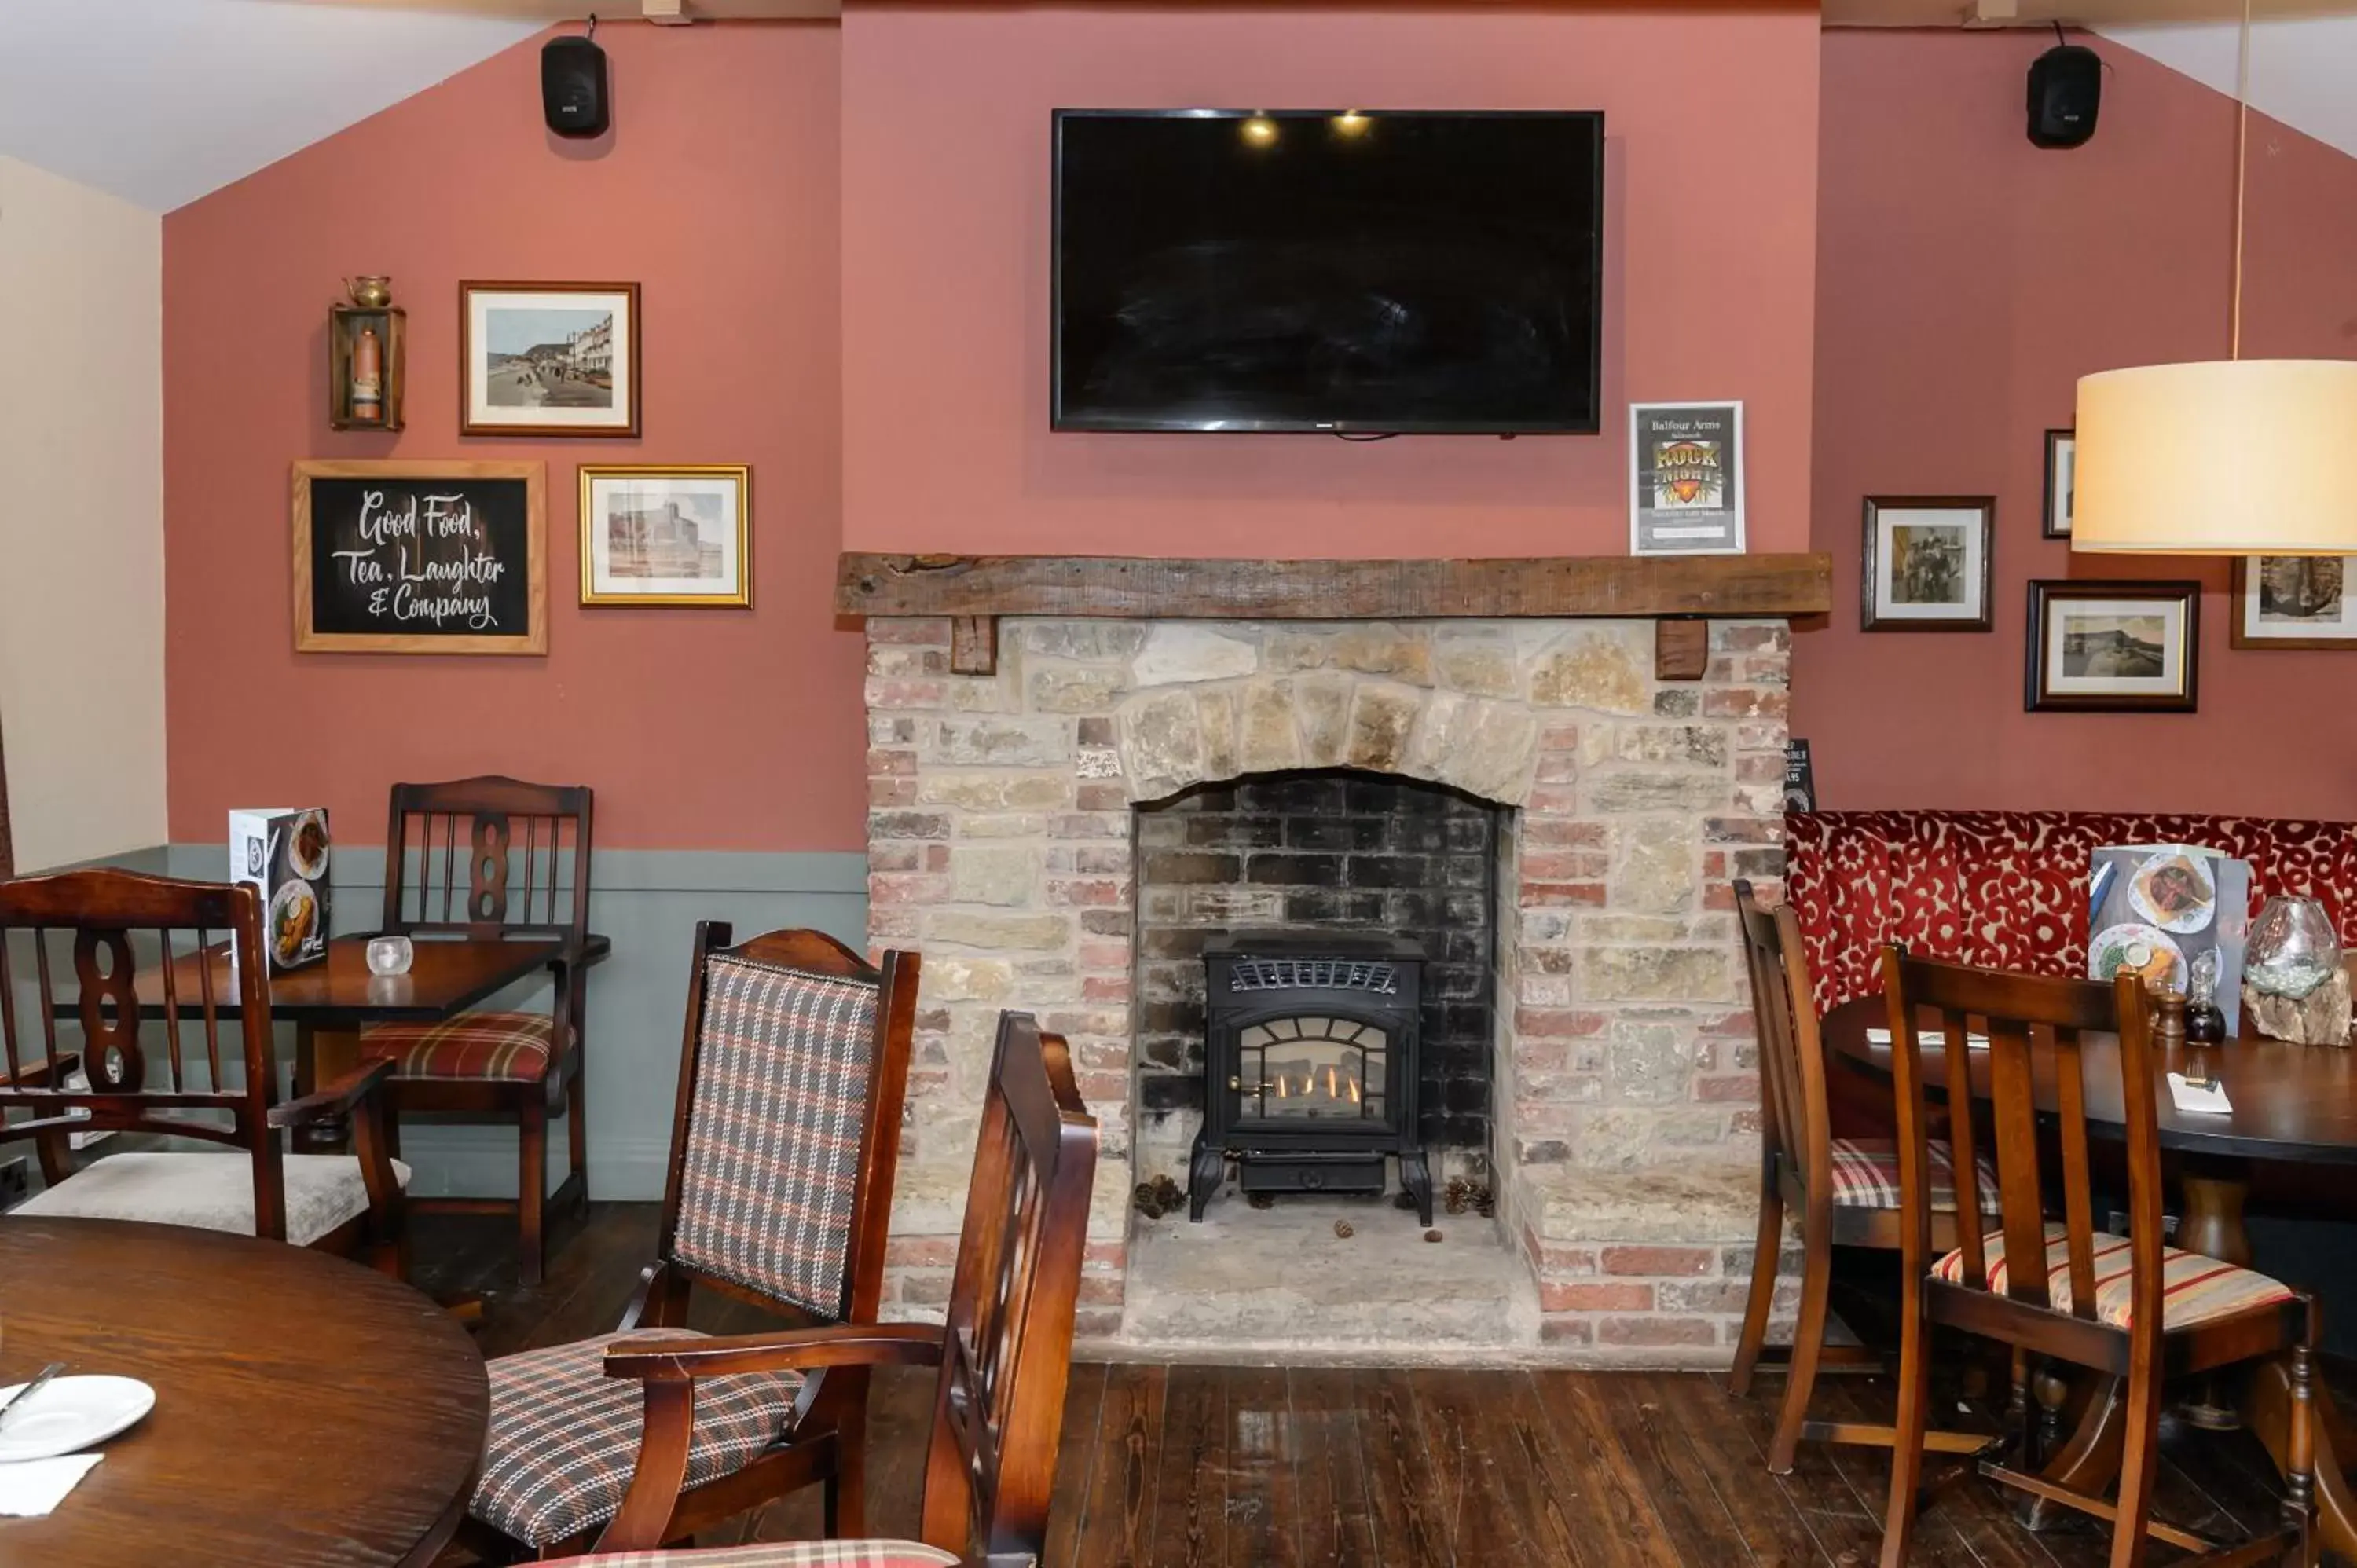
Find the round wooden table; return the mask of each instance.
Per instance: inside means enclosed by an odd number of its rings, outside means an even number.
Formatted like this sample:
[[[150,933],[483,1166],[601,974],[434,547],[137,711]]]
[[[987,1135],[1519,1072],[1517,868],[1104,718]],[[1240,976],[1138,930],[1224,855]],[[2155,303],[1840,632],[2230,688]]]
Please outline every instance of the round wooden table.
[[[2157,1085],[2158,1142],[2179,1155],[2175,1164],[2184,1200],[2175,1245],[2242,1265],[2252,1262],[2244,1213],[2253,1160],[2357,1165],[2357,1050],[2278,1042],[2251,1034],[2246,1015],[2244,1036],[2220,1047],[2185,1046],[2157,1053],[2156,1073],[2198,1069],[2219,1080],[2233,1106],[2227,1114],[2178,1111],[2164,1079]],[[2337,1453],[2357,1453],[2357,1434],[2319,1385],[2315,1478],[2326,1547],[2357,1560],[2357,1500],[2337,1462]],[[2045,1473],[2080,1490],[2098,1490],[2117,1467],[2125,1386],[2108,1379],[2087,1398],[2084,1417]],[[1878,994],[1838,1005],[1823,1022],[1822,1037],[1834,1062],[1889,1080],[1891,1046],[1869,1042],[1866,1032],[1889,1025],[1885,1001]],[[2116,1041],[2109,1036],[2082,1036],[2085,1114],[2091,1135],[2124,1134]],[[2288,1377],[2278,1365],[2255,1369],[2240,1414],[2280,1465],[2284,1457],[2289,1404]],[[2033,1086],[2040,1111],[2055,1110],[2054,1061],[2040,1050],[2032,1058]],[[1948,1053],[1932,1049],[1922,1060],[1927,1096],[1946,1098]],[[1987,1099],[1988,1052],[1969,1052],[1975,1100]]]
[[[331,1255],[222,1233],[125,1221],[0,1217],[0,1386],[22,1380],[50,1360],[65,1360],[67,1372],[135,1376],[156,1388],[156,1407],[141,1423],[102,1445],[106,1456],[47,1519],[0,1519],[0,1565],[72,1564],[76,1568],[150,1568],[156,1563],[329,1568],[427,1563],[457,1530],[477,1478],[489,1416],[485,1364],[464,1328],[420,1292]]]

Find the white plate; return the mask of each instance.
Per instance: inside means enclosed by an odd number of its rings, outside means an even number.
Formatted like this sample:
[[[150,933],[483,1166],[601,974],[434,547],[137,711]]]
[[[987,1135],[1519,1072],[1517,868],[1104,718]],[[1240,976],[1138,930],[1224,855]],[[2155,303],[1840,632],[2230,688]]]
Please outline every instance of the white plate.
[[[75,1453],[119,1434],[140,1421],[154,1406],[156,1395],[145,1382],[123,1376],[60,1376],[6,1413],[5,1423],[0,1423],[0,1463],[34,1460]],[[0,1388],[0,1401],[5,1401],[24,1385]]]

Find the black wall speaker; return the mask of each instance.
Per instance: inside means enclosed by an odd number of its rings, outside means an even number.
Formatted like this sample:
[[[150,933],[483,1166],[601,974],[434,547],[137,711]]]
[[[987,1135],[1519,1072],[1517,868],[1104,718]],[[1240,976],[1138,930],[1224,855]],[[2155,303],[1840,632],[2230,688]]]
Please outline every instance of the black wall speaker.
[[[2028,137],[2036,147],[2054,149],[2074,148],[2086,143],[2095,132],[2101,91],[2102,60],[2091,48],[2064,43],[2044,52],[2031,64],[2028,84]]]
[[[549,129],[562,135],[586,137],[602,134],[610,124],[606,51],[586,38],[564,36],[546,43],[542,53],[541,74],[544,117]]]

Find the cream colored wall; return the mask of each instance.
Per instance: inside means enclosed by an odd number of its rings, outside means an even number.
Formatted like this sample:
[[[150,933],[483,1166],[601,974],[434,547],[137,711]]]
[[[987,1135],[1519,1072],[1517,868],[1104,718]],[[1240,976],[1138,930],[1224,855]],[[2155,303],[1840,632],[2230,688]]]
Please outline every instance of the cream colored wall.
[[[167,840],[161,428],[161,227],[158,214],[0,156],[0,724],[18,872],[162,843]]]

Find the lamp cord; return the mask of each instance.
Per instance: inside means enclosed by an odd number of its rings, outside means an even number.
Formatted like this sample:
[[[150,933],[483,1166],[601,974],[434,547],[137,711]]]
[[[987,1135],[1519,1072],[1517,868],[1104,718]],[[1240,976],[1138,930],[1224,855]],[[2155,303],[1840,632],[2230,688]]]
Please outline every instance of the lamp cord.
[[[2242,334],[2245,199],[2246,195],[2250,61],[2252,36],[2252,0],[2243,0],[2241,33],[2238,48],[2236,159],[2234,210],[2234,243],[2233,259],[2230,340],[2230,360],[2239,360]]]

